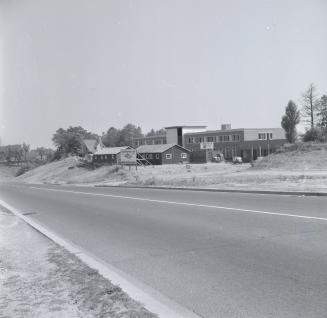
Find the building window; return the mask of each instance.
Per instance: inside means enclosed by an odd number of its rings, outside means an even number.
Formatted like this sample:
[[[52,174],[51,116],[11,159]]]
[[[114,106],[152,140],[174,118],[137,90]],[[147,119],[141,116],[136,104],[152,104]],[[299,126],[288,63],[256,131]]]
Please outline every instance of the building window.
[[[214,137],[213,136],[209,136],[208,138],[207,136],[207,142],[214,142]]]
[[[170,160],[171,158],[172,160],[172,154],[166,154],[166,159]]]
[[[181,158],[183,159],[187,159],[187,153],[181,153]]]
[[[240,141],[240,135],[232,135],[232,140],[235,141]]]
[[[268,135],[268,139],[271,140],[273,139],[273,134],[271,133],[266,134]]]
[[[194,138],[192,137],[188,137],[187,142],[190,144],[192,144],[194,140]]]
[[[226,142],[230,141],[230,136],[228,135],[224,135],[223,138],[224,141]]]
[[[156,159],[160,159],[160,154],[156,154]]]
[[[258,139],[261,140],[266,140],[267,138],[267,137],[266,133],[259,133],[258,135]]]
[[[219,136],[219,142],[222,142],[223,140],[223,136],[221,136],[223,135]]]

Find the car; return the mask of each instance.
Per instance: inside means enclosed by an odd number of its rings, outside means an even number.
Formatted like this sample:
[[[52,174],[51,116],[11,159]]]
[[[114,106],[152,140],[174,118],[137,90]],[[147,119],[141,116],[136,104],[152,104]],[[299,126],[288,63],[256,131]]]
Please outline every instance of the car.
[[[233,164],[242,164],[243,162],[242,157],[233,157],[233,161],[232,159]]]

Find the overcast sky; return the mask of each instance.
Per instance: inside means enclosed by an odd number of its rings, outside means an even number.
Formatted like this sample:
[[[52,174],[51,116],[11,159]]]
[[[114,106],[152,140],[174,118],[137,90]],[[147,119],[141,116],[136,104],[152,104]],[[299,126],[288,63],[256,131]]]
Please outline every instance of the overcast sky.
[[[218,128],[221,123],[231,123],[233,128],[248,127],[280,127],[280,118],[289,99],[299,100],[301,94],[311,82],[316,83],[320,94],[327,93],[327,0],[95,0],[0,0],[0,133],[3,143],[20,143],[24,141],[34,146],[52,146],[51,135],[60,127],[65,128],[70,125],[79,125],[98,134],[112,126],[120,127],[129,122],[139,125],[146,131],[170,125],[206,125],[211,129]]]

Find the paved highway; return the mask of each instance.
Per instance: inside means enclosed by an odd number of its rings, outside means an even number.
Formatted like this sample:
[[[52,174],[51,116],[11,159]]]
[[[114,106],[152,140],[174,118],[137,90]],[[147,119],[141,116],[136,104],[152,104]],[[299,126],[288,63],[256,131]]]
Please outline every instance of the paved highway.
[[[31,218],[138,280],[159,291],[181,305],[204,317],[261,317],[305,317],[327,317],[327,198],[267,195],[260,195],[141,189],[103,188],[63,186],[9,184],[1,183],[0,188],[0,198],[25,213]]]

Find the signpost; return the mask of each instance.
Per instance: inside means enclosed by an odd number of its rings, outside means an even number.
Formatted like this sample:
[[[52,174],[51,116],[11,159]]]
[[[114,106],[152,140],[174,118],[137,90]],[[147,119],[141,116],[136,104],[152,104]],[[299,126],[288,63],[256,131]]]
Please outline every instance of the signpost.
[[[137,165],[137,154],[135,149],[122,149],[120,153],[120,164],[123,165]]]
[[[200,145],[200,149],[203,150],[213,150],[214,148],[214,143],[212,142],[201,142]]]

